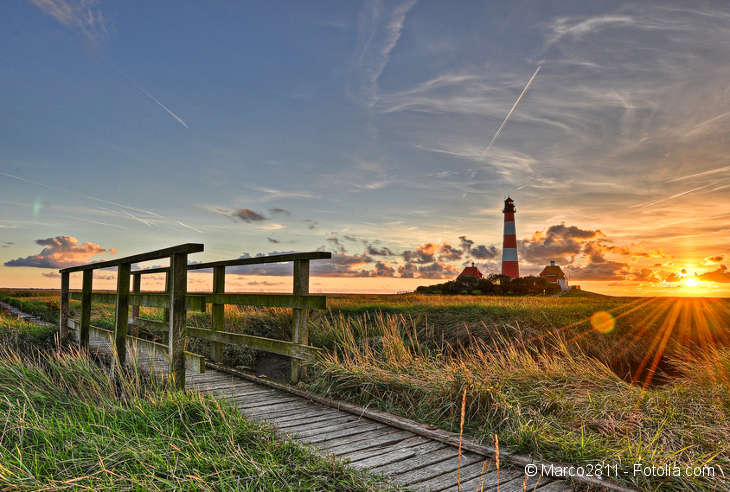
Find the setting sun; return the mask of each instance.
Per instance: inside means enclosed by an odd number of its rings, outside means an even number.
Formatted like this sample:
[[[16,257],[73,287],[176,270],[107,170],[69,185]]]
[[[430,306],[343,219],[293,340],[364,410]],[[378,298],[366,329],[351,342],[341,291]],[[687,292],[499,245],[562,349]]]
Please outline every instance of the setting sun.
[[[692,277],[688,277],[683,280],[684,285],[687,287],[695,287],[700,283],[697,279]]]

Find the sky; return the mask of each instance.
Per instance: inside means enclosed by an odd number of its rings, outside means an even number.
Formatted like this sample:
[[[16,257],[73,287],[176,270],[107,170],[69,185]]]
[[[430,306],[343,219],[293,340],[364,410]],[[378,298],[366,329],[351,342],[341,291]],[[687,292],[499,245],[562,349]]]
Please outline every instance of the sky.
[[[724,1],[646,2],[523,1],[207,2],[111,2],[87,0],[12,0],[3,6],[0,30],[0,287],[59,287],[58,268],[193,242],[205,243],[205,252],[191,256],[190,261],[212,261],[279,252],[324,250],[333,252],[333,260],[314,262],[312,292],[401,292],[452,278],[473,261],[484,274],[500,272],[503,200],[514,198],[521,274],[538,274],[551,259],[561,265],[572,285],[612,295],[730,295],[730,4]],[[241,291],[286,291],[291,289],[290,264],[232,269],[226,288]],[[210,274],[191,274],[191,288],[210,289]],[[100,289],[114,286],[114,272],[102,271],[94,282]],[[163,280],[151,277],[150,288]]]

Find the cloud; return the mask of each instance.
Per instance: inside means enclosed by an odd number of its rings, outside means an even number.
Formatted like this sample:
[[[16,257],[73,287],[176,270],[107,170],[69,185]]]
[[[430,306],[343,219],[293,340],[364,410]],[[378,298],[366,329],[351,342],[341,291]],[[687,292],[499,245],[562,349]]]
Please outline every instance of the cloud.
[[[620,280],[625,279],[630,272],[628,264],[620,262],[610,261],[604,261],[600,263],[590,263],[584,266],[575,266],[571,265],[566,267],[570,280],[598,280],[602,281],[611,280]]]
[[[267,236],[267,240],[271,243],[275,244],[279,244],[280,242],[281,241],[274,238],[268,237]]]
[[[371,272],[371,276],[378,277],[394,277],[396,270],[391,266],[381,261],[377,261],[374,268]]]
[[[44,272],[40,274],[44,277],[56,279],[57,278],[61,278],[61,274],[58,272],[52,271],[48,271],[50,272]]]
[[[456,261],[461,259],[464,253],[463,250],[455,248],[447,243],[443,243],[439,249],[439,259],[442,261]]]
[[[532,263],[543,264],[550,260],[569,259],[570,263],[583,250],[583,246],[588,240],[606,237],[600,230],[585,230],[575,226],[568,226],[562,224],[550,226],[546,231],[536,231],[532,237],[521,241],[518,252],[521,257]]]
[[[422,264],[433,262],[435,259],[435,255],[440,247],[433,243],[427,243],[415,250],[406,250],[401,254],[406,262],[412,262]]]
[[[274,215],[284,215],[288,216],[291,215],[291,212],[285,209],[276,207],[275,208],[271,208],[270,207],[269,212]]]
[[[267,220],[265,216],[259,213],[247,208],[236,208],[232,215],[247,223],[262,221]]]
[[[393,252],[390,248],[386,247],[381,247],[379,248],[371,244],[366,247],[367,254],[374,256],[394,256]],[[347,236],[344,237],[347,238]]]
[[[603,29],[638,25],[636,21],[633,17],[625,15],[601,15],[592,17],[560,17],[553,20],[548,26],[549,30],[553,33],[548,37],[548,45],[555,43],[562,38],[567,36],[575,39],[579,39],[590,33],[595,33]]]
[[[97,44],[106,39],[108,35],[105,19],[97,1],[93,0],[30,0],[33,4],[46,14],[54,18],[60,23],[70,29],[76,30],[83,34],[91,44]]]
[[[248,208],[237,208],[233,210],[209,205],[200,205],[199,207],[214,213],[228,217],[235,221],[238,220],[248,223],[265,221],[269,219],[260,213]]]
[[[14,243],[14,242],[7,241],[3,241],[1,245],[2,248],[7,248],[15,244]]]
[[[385,2],[381,1],[367,2],[358,19],[358,47],[354,62],[353,76],[350,85],[349,92],[363,103],[367,107],[372,108],[377,101],[378,81],[389,62],[391,53],[399,41],[407,13],[415,4],[416,0],[406,0],[397,2]]]
[[[499,250],[494,246],[479,245],[470,249],[470,256],[477,259],[490,259],[495,258],[499,254]]]
[[[730,272],[725,265],[720,265],[718,269],[713,271],[707,272],[697,275],[697,278],[701,280],[714,282],[721,283],[730,283]]]
[[[107,250],[97,244],[88,242],[80,243],[77,238],[70,236],[57,236],[51,238],[35,240],[36,244],[44,247],[40,253],[23,258],[19,258],[5,262],[5,267],[28,267],[60,269],[89,262],[92,257],[108,252],[114,255],[115,251],[113,248]]]

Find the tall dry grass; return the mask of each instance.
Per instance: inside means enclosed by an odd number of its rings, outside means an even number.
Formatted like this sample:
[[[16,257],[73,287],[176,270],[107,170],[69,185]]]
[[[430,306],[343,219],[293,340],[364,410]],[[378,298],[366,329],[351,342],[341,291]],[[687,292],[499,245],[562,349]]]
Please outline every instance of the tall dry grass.
[[[338,349],[322,358],[310,389],[321,393],[376,407],[459,433],[462,394],[467,391],[463,431],[485,442],[496,434],[506,447],[549,460],[571,463],[605,461],[631,473],[618,478],[632,485],[683,490],[690,488],[713,490],[719,478],[670,478],[633,476],[634,462],[650,465],[714,465],[730,472],[730,416],[730,362],[730,349],[710,350],[694,360],[673,361],[677,372],[672,382],[647,389],[622,381],[607,364],[592,356],[558,332],[536,341],[529,337],[495,335],[490,341],[474,337],[460,348],[447,343],[422,343],[412,320],[401,315],[381,315],[357,320],[342,316],[333,320],[332,331],[339,333]]]

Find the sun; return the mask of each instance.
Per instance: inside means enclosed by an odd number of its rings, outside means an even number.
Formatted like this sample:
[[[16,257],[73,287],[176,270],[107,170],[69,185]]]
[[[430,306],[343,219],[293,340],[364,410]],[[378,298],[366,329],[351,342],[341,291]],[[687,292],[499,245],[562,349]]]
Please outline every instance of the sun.
[[[687,287],[696,287],[699,283],[699,282],[696,278],[690,277],[688,277],[683,280],[683,284]]]

